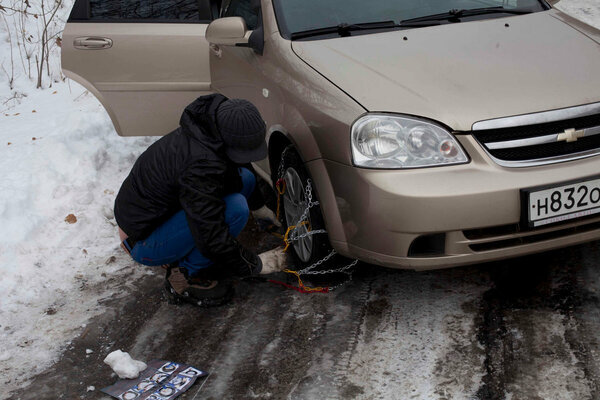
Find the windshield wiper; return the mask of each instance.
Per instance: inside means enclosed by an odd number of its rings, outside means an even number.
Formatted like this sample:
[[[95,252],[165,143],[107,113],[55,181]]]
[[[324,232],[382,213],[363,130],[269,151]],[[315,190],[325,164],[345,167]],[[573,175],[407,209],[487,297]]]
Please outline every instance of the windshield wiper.
[[[471,9],[453,9],[448,12],[420,17],[402,20],[399,24],[392,21],[388,21],[350,24],[346,23],[341,23],[335,26],[327,27],[295,32],[291,34],[291,40],[296,40],[311,37],[330,34],[337,34],[342,37],[351,36],[351,32],[355,31],[402,28],[421,27],[440,25],[443,21],[460,22],[460,18],[488,14],[512,14],[517,15],[533,13],[534,11],[526,9],[510,9],[499,6]]]
[[[460,22],[460,18],[488,14],[516,14],[514,15],[528,14],[533,12],[532,10],[520,9],[508,9],[501,6],[496,7],[490,7],[471,9],[453,9],[445,13],[437,14],[426,16],[408,19],[401,21],[399,25],[403,25],[409,23],[411,24],[419,22],[436,21],[444,21],[444,20]]]
[[[398,28],[428,26],[435,25],[439,25],[439,21],[413,22],[406,24],[398,24],[393,21],[383,21],[381,22],[362,23],[352,24],[342,23],[335,26],[296,32],[291,34],[291,40],[294,40],[329,34],[337,34],[342,37],[351,36],[351,31],[357,31]]]

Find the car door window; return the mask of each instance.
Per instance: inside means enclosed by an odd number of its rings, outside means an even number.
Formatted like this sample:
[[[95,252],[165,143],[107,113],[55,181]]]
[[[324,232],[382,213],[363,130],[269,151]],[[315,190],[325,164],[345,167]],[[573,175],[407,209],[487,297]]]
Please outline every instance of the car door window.
[[[225,17],[238,16],[244,19],[249,30],[255,30],[258,24],[258,14],[260,11],[259,7],[255,7],[253,3],[256,3],[252,0],[231,0],[225,10],[223,16]]]
[[[70,16],[70,20],[93,22],[210,22],[213,18],[213,7],[216,0],[77,0]]]

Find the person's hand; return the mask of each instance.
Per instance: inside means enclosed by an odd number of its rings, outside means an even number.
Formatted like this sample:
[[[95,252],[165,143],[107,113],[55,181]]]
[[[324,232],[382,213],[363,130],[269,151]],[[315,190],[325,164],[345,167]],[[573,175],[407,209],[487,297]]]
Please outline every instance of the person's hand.
[[[262,275],[280,272],[287,267],[287,254],[283,250],[285,249],[282,247],[278,247],[278,248],[268,251],[262,253],[258,255],[262,262],[262,269],[260,273]]]
[[[276,217],[275,213],[265,205],[259,209],[252,212],[253,217],[257,220],[264,220],[278,227],[282,226],[280,222]]]

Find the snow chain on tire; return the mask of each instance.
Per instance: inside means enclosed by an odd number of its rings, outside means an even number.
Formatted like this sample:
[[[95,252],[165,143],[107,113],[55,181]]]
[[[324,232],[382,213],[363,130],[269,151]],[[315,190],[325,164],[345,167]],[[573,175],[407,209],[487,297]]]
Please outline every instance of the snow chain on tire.
[[[336,250],[332,250],[329,254],[320,260],[301,270],[297,271],[287,269],[283,271],[295,275],[298,280],[298,287],[293,287],[278,281],[271,281],[302,292],[307,293],[322,292],[326,293],[336,289],[352,280],[353,268],[358,264],[357,258],[347,265],[337,268],[318,271],[313,270],[329,260],[336,254]],[[311,207],[319,205],[319,201],[312,201],[312,183],[311,179],[307,179],[305,190],[305,198],[307,202],[307,206],[296,223],[288,227],[283,239],[285,244],[285,252],[292,243],[312,235],[328,233],[325,229],[311,230],[309,225],[306,233],[298,234],[297,231],[300,227],[309,223],[308,218]],[[335,273],[341,273],[346,275],[347,279],[337,285],[330,287],[306,287],[302,281],[301,276],[334,274]],[[278,170],[276,185],[277,195],[277,217],[279,220],[280,212],[281,198],[286,189],[286,182],[284,177],[285,171],[285,159],[287,152],[293,149],[293,145],[288,145],[282,152]]]

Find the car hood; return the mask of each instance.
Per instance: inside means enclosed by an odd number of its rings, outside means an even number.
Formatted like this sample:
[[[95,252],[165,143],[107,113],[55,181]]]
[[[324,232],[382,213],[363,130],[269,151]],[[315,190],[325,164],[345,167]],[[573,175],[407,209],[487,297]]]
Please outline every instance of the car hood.
[[[600,101],[600,36],[597,30],[582,24],[576,27],[567,24],[568,18],[556,10],[546,12],[414,29],[323,40],[294,41],[292,46],[297,55],[371,112],[393,112],[420,116],[439,121],[457,131],[468,131],[476,121],[556,109]]]

